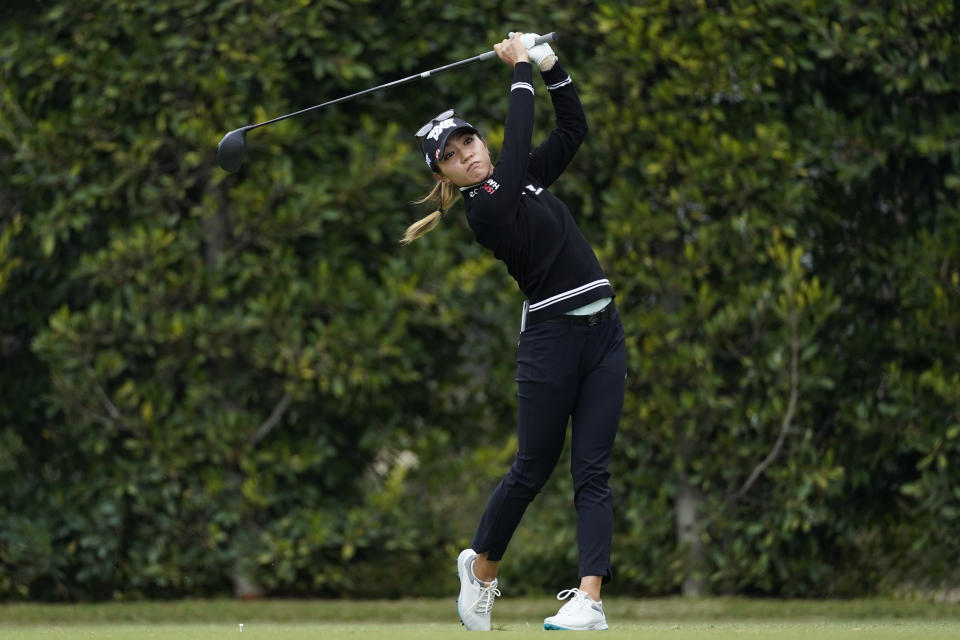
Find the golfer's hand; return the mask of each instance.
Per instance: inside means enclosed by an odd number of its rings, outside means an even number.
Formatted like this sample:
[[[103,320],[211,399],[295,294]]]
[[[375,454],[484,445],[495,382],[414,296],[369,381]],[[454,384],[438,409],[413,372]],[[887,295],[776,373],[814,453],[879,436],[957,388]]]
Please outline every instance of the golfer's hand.
[[[527,50],[530,60],[535,64],[543,71],[547,71],[552,68],[558,58],[548,43],[544,43],[537,45],[535,41],[539,34],[531,33],[516,34],[511,31],[507,36],[511,38],[516,35],[521,38]]]
[[[530,62],[530,58],[521,38],[522,34],[515,34],[513,38],[504,39],[502,42],[494,45],[494,50],[497,55],[503,62],[512,67],[519,62]]]

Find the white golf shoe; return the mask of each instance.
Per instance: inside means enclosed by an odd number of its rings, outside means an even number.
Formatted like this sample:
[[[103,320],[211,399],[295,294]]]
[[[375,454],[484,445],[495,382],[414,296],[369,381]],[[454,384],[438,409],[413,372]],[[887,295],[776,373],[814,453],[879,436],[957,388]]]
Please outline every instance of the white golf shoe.
[[[489,631],[491,627],[491,614],[495,597],[501,596],[496,578],[490,583],[485,583],[476,578],[473,572],[473,562],[477,555],[472,549],[465,549],[459,555],[457,562],[458,574],[460,581],[460,593],[457,601],[460,620],[467,630],[474,631]]]
[[[576,588],[561,591],[557,596],[557,600],[571,599],[563,605],[555,616],[548,617],[544,621],[544,630],[571,630],[575,631],[596,630],[607,630],[608,628],[602,606],[602,602],[595,602],[584,592]]]

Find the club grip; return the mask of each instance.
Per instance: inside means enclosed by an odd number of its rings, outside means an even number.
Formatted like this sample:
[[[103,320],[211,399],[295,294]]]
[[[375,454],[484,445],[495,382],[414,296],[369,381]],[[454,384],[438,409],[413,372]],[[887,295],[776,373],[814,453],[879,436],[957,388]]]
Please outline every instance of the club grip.
[[[535,39],[535,45],[546,43],[553,41],[557,41],[559,37],[556,32],[550,32],[539,37]]]
[[[558,40],[559,35],[555,32],[550,32],[535,39],[535,45],[537,45]],[[497,57],[495,51],[489,51],[482,53],[469,61],[479,61],[492,59]],[[426,77],[422,73],[420,77]]]

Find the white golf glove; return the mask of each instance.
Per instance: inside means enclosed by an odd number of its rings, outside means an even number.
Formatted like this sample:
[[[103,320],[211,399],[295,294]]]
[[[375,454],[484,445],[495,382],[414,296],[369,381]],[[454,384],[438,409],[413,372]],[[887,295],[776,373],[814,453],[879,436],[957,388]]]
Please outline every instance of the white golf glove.
[[[532,62],[545,71],[551,69],[557,57],[549,44],[545,43],[537,45],[535,43],[536,38],[540,37],[538,33],[525,33],[520,37]],[[513,38],[516,32],[509,32],[508,37]]]

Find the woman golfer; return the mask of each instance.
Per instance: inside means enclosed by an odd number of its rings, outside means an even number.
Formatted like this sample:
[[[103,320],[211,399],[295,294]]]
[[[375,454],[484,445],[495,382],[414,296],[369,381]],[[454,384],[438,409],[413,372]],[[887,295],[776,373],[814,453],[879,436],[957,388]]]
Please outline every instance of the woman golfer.
[[[416,132],[422,152],[438,183],[423,201],[437,201],[439,209],[408,227],[402,242],[410,242],[430,230],[459,195],[465,203],[467,221],[477,241],[503,262],[525,295],[518,352],[518,450],[512,466],[490,497],[471,544],[458,557],[460,584],[458,607],[461,620],[469,630],[489,630],[494,598],[500,595],[497,582],[498,565],[524,512],[550,476],[562,451],[568,422],[572,415],[572,460],[579,554],[579,586],[559,592],[558,600],[571,599],[543,623],[546,629],[599,630],[608,628],[600,599],[601,585],[611,578],[610,562],[613,516],[608,466],[622,408],[626,370],[624,336],[609,281],[567,207],[548,190],[574,156],[587,131],[585,115],[570,76],[561,67],[548,44],[532,45],[536,34],[515,34],[493,47],[501,60],[513,68],[503,144],[497,164],[493,166],[486,143],[477,130],[451,110],[440,114]],[[531,59],[540,69],[555,110],[556,126],[543,144],[530,150],[535,111]]]

